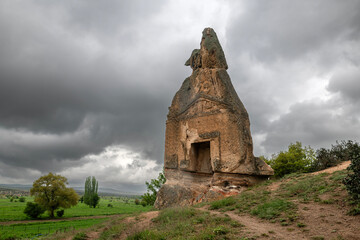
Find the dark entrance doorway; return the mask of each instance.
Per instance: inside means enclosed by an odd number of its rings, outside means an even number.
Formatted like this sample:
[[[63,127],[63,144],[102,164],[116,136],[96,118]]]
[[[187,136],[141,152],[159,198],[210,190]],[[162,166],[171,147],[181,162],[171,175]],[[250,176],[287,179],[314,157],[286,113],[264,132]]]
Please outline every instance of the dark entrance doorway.
[[[213,173],[213,170],[211,165],[210,144],[210,140],[206,142],[192,143],[191,146],[191,157],[190,155],[191,160],[191,164],[195,172],[204,173]]]

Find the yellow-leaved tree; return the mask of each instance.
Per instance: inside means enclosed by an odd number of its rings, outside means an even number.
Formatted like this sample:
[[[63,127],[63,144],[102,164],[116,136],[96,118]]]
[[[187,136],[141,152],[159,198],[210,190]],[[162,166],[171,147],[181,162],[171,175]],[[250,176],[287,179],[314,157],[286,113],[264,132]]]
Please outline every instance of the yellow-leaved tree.
[[[78,201],[79,196],[74,189],[65,187],[68,183],[66,178],[60,175],[57,175],[50,172],[49,174],[41,177],[34,182],[33,186],[30,190],[30,194],[35,197],[34,201],[48,211],[50,217],[53,218],[54,216],[54,211],[59,208],[69,208],[76,205]]]

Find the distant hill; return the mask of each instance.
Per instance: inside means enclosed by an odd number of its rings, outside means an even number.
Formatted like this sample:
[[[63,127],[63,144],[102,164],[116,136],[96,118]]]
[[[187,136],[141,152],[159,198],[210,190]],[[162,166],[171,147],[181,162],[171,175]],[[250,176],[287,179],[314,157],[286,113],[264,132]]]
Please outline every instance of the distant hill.
[[[29,185],[13,184],[0,184],[0,189],[3,190],[12,190],[23,191],[27,191],[25,192],[29,191],[32,186],[33,185]]]

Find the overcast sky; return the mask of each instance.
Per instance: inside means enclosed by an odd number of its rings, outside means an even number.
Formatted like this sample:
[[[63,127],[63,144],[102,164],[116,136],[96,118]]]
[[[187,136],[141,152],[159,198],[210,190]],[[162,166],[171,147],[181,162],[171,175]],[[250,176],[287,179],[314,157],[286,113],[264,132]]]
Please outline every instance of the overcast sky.
[[[163,165],[164,139],[166,117],[172,98],[183,82],[191,73],[190,67],[183,66],[194,48],[199,48],[202,30],[206,27],[214,28],[223,47],[229,67],[228,71],[237,92],[250,116],[255,155],[269,155],[286,149],[291,142],[299,141],[314,148],[329,147],[337,140],[360,140],[360,0],[253,1],[218,1],[214,0],[192,1],[150,1],[146,0],[112,1],[98,1],[0,0],[0,183],[30,184],[40,176],[51,171],[66,176],[72,186],[82,186],[86,176],[95,175],[101,187],[113,187],[130,192],[141,192],[145,190],[144,182],[157,176]]]

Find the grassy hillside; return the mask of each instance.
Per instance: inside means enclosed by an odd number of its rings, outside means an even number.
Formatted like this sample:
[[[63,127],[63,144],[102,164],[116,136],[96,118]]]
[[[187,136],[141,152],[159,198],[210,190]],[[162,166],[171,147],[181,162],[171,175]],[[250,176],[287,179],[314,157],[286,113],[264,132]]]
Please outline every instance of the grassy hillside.
[[[165,209],[152,215],[145,215],[121,221],[100,231],[96,239],[359,239],[360,216],[351,216],[351,209],[357,208],[349,199],[342,180],[346,175],[346,170],[331,173],[311,174],[292,174],[278,180],[272,180],[249,189],[238,195],[218,201],[191,207]]]

